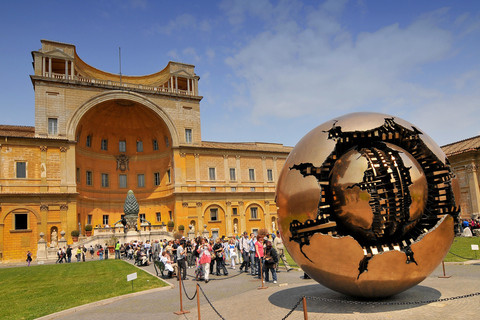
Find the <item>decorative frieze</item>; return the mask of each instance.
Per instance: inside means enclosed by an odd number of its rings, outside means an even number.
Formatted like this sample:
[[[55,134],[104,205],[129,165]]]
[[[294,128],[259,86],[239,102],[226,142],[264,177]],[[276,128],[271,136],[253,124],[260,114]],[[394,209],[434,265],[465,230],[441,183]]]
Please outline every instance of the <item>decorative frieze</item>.
[[[239,201],[238,205],[239,204],[241,206],[245,205],[244,204],[244,202],[243,201]]]
[[[40,211],[48,211],[49,209],[48,205],[43,204],[41,205],[40,206]]]
[[[202,206],[202,202],[197,202],[196,205],[197,207],[201,207]]]
[[[67,211],[68,209],[68,205],[66,204],[60,204],[60,210],[63,211]]]
[[[180,153],[180,157],[185,158],[186,157],[186,153]]]
[[[229,201],[227,201],[226,204],[226,206],[231,206],[231,202]]]
[[[48,148],[47,146],[39,146],[41,152],[46,152]]]
[[[63,146],[60,147],[60,152],[67,152],[68,148],[69,147]]]
[[[200,155],[198,154],[194,154],[195,159],[196,158],[199,158]]]
[[[266,200],[265,202],[265,206],[266,204],[268,206],[270,203],[270,201]]]
[[[188,202],[183,202],[182,205],[184,207],[188,207]]]

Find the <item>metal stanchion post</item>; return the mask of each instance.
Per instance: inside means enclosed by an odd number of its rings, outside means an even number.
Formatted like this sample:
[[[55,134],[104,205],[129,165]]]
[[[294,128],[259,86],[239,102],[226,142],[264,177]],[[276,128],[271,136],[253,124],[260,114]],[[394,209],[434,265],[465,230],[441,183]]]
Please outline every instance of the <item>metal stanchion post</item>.
[[[184,311],[183,308],[182,290],[182,279],[181,274],[179,270],[180,269],[177,269],[179,274],[178,273],[179,279],[178,277],[179,283],[180,301],[180,311],[174,312],[174,314],[179,315],[187,313],[190,313],[190,311]]]
[[[260,270],[259,270],[261,277],[261,285],[262,283],[261,287],[256,288],[258,289],[266,289],[269,287],[264,286],[263,268],[263,263],[260,263]]]
[[[439,278],[449,278],[452,276],[447,276],[445,273],[445,268],[444,261],[442,261],[443,272],[443,276],[439,276]]]
[[[200,285],[196,284],[196,288],[197,300],[197,304],[198,316],[198,320],[201,320],[200,309],[200,299],[199,290],[199,286]]]
[[[308,320],[308,318],[307,305],[305,296],[303,296],[303,303],[304,319],[307,320]]]

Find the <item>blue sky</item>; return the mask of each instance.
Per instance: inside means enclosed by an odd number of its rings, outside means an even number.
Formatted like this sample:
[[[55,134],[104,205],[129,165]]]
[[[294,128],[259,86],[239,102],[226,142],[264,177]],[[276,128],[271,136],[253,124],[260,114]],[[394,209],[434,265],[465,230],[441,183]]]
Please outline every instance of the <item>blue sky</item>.
[[[212,141],[241,142],[256,141],[281,143],[292,147],[310,130],[324,122],[347,113],[363,111],[376,111],[403,118],[423,130],[441,145],[480,135],[480,2],[430,0],[402,1],[364,0],[342,1],[270,1],[262,0],[214,1],[164,1],[142,0],[120,1],[5,1],[0,11],[0,124],[34,126],[34,92],[29,76],[33,73],[31,52],[41,48],[41,38],[75,44],[78,55],[87,63],[106,72],[119,72],[118,47],[122,49],[122,75],[142,75],[156,72],[164,68],[169,60],[193,64],[200,79],[202,139]]]

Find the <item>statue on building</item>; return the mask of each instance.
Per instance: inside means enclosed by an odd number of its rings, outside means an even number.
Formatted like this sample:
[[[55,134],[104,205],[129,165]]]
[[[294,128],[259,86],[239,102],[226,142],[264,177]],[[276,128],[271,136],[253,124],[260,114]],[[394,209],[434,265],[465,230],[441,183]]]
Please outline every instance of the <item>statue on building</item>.
[[[237,223],[234,223],[234,234],[237,234],[238,232],[238,228]]]
[[[276,226],[275,221],[272,221],[272,231],[273,233],[276,229]]]
[[[55,229],[54,228],[51,234],[51,240],[50,247],[55,248],[57,247],[57,240],[58,238],[57,233]]]
[[[193,224],[189,225],[190,231],[190,232],[194,233],[195,231],[195,227]]]

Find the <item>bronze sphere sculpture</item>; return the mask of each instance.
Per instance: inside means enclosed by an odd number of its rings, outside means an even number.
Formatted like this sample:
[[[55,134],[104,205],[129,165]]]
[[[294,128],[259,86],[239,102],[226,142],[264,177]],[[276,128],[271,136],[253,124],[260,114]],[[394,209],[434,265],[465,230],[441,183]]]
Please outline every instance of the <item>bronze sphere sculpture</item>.
[[[333,290],[349,295],[370,298],[388,297],[408,289],[423,281],[441,262],[448,252],[455,235],[454,230],[459,213],[454,194],[458,194],[458,185],[451,172],[446,156],[433,140],[413,125],[401,119],[379,113],[353,113],[331,120],[310,131],[292,150],[280,174],[276,194],[278,217],[282,238],[291,256],[307,274],[321,284]]]

